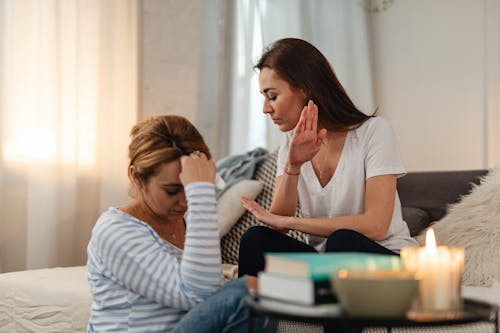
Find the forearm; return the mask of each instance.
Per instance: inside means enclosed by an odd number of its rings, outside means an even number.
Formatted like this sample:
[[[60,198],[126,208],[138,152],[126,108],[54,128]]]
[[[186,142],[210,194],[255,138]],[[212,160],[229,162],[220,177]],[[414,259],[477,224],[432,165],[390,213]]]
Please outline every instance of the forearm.
[[[219,235],[217,223],[217,214],[215,200],[215,191],[213,183],[192,183],[186,187],[186,194],[188,201],[188,212],[186,220],[186,238],[184,249],[183,259],[181,262],[181,275],[183,278],[183,285],[197,291],[197,294],[207,296],[222,285],[221,258]]]
[[[294,217],[286,219],[286,227],[290,229],[301,231],[305,233],[311,234],[324,237],[327,237],[335,231],[342,229],[348,229],[358,232],[375,241],[381,241],[385,239],[390,223],[390,219],[377,217],[372,214],[366,214],[343,216],[331,218],[300,218]]]
[[[298,192],[297,190],[299,174],[294,174],[290,175],[290,174],[285,173],[281,176],[277,177],[274,196],[269,210],[270,213],[283,216],[295,216],[295,212],[297,207],[298,199]]]

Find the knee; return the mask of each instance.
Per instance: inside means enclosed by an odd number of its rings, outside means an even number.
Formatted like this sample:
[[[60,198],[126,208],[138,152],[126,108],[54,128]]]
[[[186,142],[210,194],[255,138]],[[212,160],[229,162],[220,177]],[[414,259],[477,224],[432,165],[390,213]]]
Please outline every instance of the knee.
[[[218,298],[222,301],[224,305],[223,307],[228,310],[231,310],[232,313],[241,313],[246,312],[247,308],[245,299],[249,294],[247,285],[246,280],[243,276],[237,279],[230,282],[223,287],[219,292]]]
[[[359,240],[362,235],[355,231],[346,229],[341,229],[332,233],[328,238],[326,244],[326,251],[331,252],[343,252],[354,251],[356,248],[355,244],[358,244]]]
[[[223,293],[225,298],[231,299],[235,302],[239,301],[240,299],[244,298],[249,294],[246,279],[243,277],[241,277],[237,279],[229,282],[224,286],[222,288],[219,292]]]
[[[263,244],[270,236],[270,232],[273,229],[263,226],[253,226],[246,230],[242,236],[240,240],[240,250],[248,248],[254,248],[260,244]]]

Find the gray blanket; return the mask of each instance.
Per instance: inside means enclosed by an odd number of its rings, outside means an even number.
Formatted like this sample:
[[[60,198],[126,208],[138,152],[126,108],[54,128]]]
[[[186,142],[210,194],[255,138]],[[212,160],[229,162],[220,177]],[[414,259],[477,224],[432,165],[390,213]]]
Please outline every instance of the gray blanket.
[[[217,173],[224,181],[226,183],[224,187],[216,189],[216,198],[218,199],[225,191],[238,182],[245,179],[252,179],[257,165],[266,159],[269,153],[265,148],[256,148],[244,154],[235,155],[231,155],[216,162]]]

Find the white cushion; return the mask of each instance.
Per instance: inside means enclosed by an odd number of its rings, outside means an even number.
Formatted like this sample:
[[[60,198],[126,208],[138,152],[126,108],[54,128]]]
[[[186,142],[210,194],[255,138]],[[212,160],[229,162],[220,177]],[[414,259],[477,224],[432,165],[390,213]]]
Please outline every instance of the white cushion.
[[[91,303],[91,294],[87,279],[87,271],[86,266],[30,270],[0,274],[0,332],[65,332],[69,333],[76,332],[85,332],[89,319]]]
[[[238,220],[245,212],[246,210],[241,204],[240,200],[241,196],[245,196],[251,199],[255,199],[259,195],[263,188],[262,182],[255,180],[241,180],[226,190],[217,201],[218,222],[220,235],[221,237],[228,233],[229,231]]]

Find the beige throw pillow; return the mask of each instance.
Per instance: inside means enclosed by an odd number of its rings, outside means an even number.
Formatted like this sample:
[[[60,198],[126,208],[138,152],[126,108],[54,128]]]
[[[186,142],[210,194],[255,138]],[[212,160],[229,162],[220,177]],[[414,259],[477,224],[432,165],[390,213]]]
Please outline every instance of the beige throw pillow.
[[[480,185],[474,186],[470,194],[462,197],[461,201],[449,207],[448,214],[442,219],[432,225],[436,233],[438,245],[456,246],[465,247],[465,263],[463,281],[464,285],[489,287],[493,285],[495,281],[500,281],[500,178],[500,167],[497,167],[482,178]],[[425,241],[425,233],[417,238],[422,245]]]
[[[246,179],[238,182],[225,191],[217,201],[218,222],[220,235],[221,237],[228,233],[241,216],[245,213],[246,209],[241,204],[240,200],[241,196],[245,196],[249,198],[254,199],[260,194],[263,188],[262,182],[255,180],[246,180]]]

